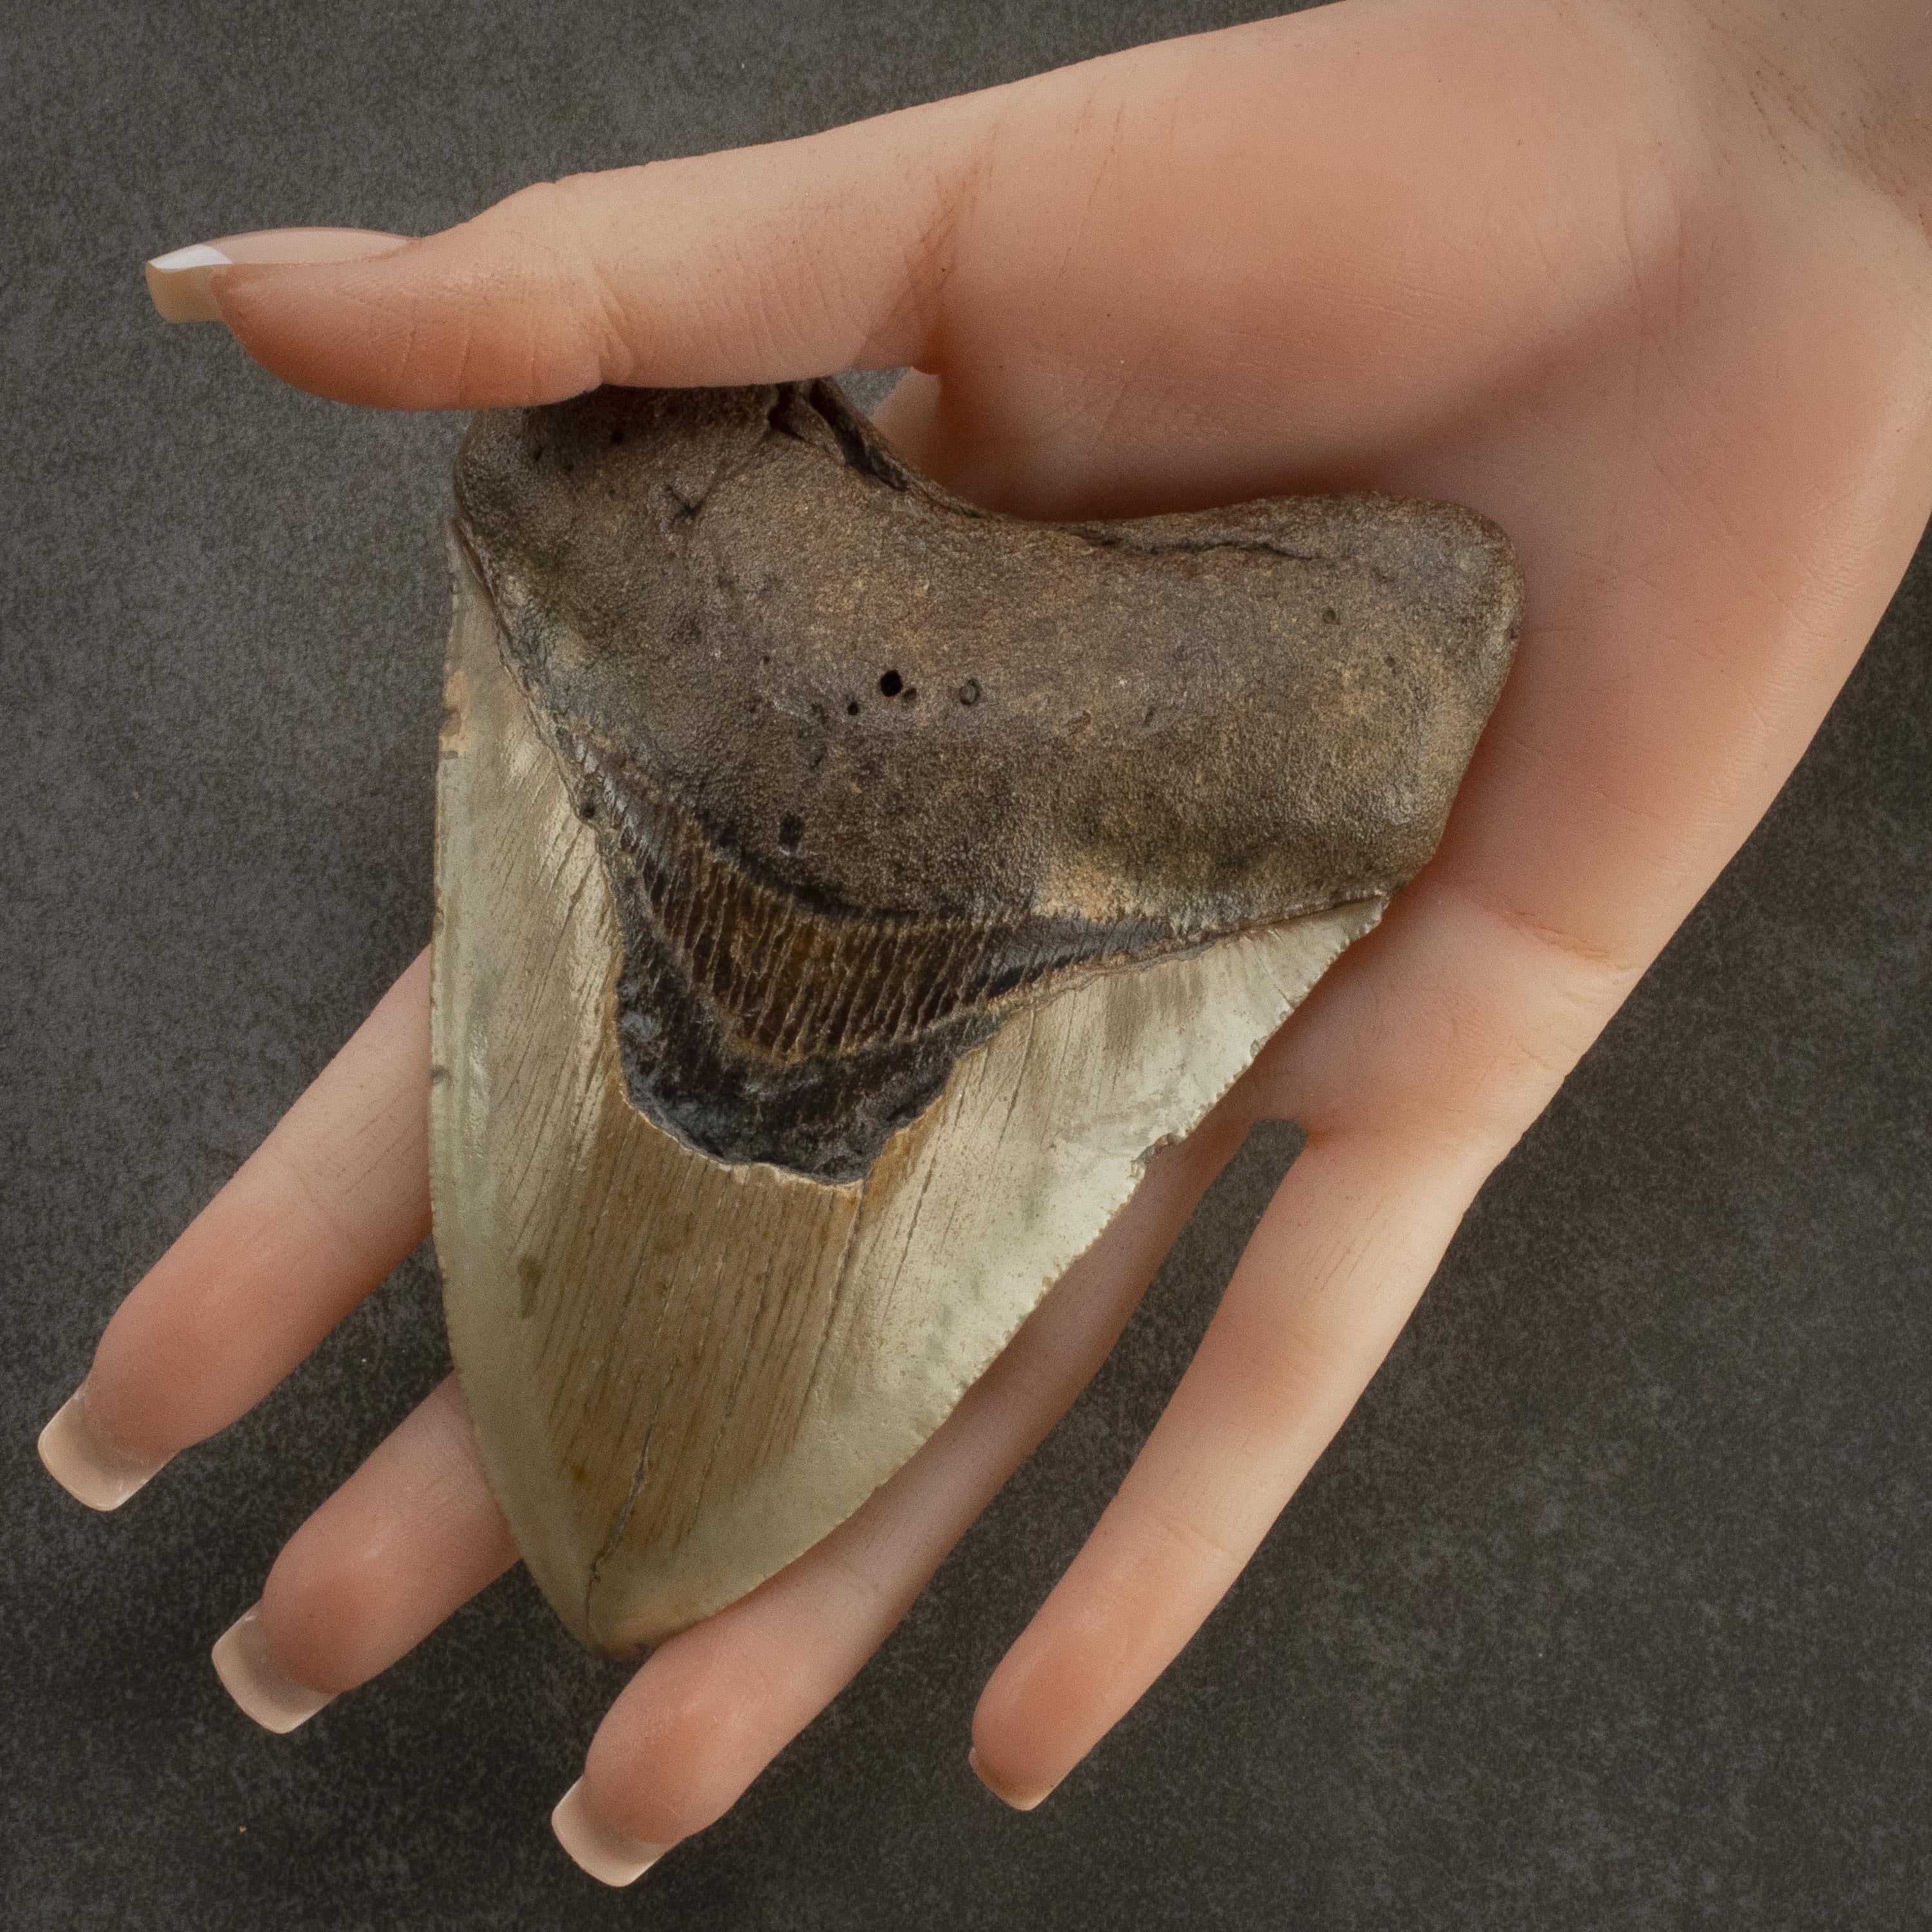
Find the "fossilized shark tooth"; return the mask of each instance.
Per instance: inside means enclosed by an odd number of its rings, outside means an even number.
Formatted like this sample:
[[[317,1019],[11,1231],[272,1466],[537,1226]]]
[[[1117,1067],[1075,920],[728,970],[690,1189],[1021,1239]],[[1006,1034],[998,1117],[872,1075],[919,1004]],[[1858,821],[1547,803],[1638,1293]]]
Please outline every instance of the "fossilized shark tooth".
[[[1121,523],[1047,526],[978,511],[906,468],[829,382],[722,391],[602,391],[561,406],[477,417],[458,460],[454,603],[438,802],[432,1115],[434,1213],[450,1337],[485,1468],[534,1574],[568,1628],[598,1651],[628,1654],[733,1600],[833,1528],[915,1450],[1128,1198],[1152,1149],[1190,1131],[1323,971],[1430,854],[1511,653],[1521,586],[1502,534],[1459,507],[1365,497],[1281,500]]]

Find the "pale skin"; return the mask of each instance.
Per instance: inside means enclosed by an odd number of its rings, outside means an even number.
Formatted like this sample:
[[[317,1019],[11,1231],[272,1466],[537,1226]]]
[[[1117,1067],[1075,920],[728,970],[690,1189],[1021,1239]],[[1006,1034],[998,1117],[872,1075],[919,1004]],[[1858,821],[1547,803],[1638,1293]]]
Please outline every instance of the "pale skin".
[[[549,401],[595,385],[769,382],[854,365],[910,368],[879,420],[914,462],[967,496],[1028,516],[1118,516],[1301,491],[1365,488],[1472,503],[1510,533],[1529,586],[1519,658],[1434,860],[1057,1290],[929,1444],[844,1526],[748,1598],[658,1649],[617,1698],[588,1752],[582,1803],[608,1832],[667,1846],[710,1825],[867,1660],[957,1538],[1094,1372],[1196,1200],[1257,1118],[1292,1118],[1308,1138],[1234,1274],[1202,1345],[1118,1493],[983,1690],[972,1729],[980,1775],[1019,1805],[1049,1792],[1160,1674],[1216,1604],[1348,1412],[1417,1302],[1467,1205],[1768,806],[1871,633],[1932,510],[1932,26],[1918,0],[1870,0],[1814,10],[1724,0],[1348,0],[1316,13],[1148,48],[796,142],[533,187],[454,231],[356,260],[220,268],[210,284],[228,327],[270,370],[310,391],[376,406],[459,408]],[[253,1157],[117,1310],[85,1383],[95,1426],[134,1459],[159,1460],[219,1430],[261,1399],[427,1234],[428,974],[418,959]],[[262,1627],[279,1668],[319,1691],[366,1684],[514,1560],[452,1382],[437,1390],[290,1540],[263,1587]]]

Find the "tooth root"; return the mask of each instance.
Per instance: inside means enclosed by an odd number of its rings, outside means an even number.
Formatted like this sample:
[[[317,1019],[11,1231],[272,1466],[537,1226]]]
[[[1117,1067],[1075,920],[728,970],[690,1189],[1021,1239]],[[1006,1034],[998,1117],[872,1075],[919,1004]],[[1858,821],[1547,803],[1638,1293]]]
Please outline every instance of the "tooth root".
[[[620,1054],[631,1102],[682,1142],[730,1162],[764,1162],[833,1184],[862,1178],[889,1139],[938,1099],[953,1062],[1024,1004],[1055,994],[1073,975],[1147,964],[1250,927],[1388,892],[1427,856],[1509,658],[1519,584],[1501,532],[1456,506],[1364,498],[1286,500],[1125,524],[1054,526],[987,515],[905,470],[829,383],[704,392],[602,391],[549,409],[483,413],[466,436],[455,470],[459,528],[498,614],[509,664],[597,827],[626,958],[615,986]]]
[[[460,545],[451,546],[457,591],[439,800],[432,1106],[435,1218],[452,1342],[487,1470],[538,1582],[577,1636],[602,1652],[630,1654],[735,1599],[833,1528],[929,1436],[1061,1272],[1095,1238],[1131,1192],[1150,1145],[1192,1127],[1341,948],[1374,922],[1382,902],[1370,900],[1222,942],[1190,956],[1089,979],[1017,1015],[957,1062],[939,1102],[891,1142],[863,1180],[829,1186],[760,1163],[728,1164],[682,1145],[629,1105],[616,1046],[612,1009],[622,946],[596,843],[505,659],[490,603]]]

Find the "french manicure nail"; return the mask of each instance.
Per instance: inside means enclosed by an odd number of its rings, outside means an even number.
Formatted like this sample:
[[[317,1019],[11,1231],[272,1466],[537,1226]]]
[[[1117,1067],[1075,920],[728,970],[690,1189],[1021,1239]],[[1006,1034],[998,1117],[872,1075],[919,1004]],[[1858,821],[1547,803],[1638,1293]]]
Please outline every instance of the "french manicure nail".
[[[1035,1788],[1011,1787],[996,1779],[987,1769],[976,1748],[969,1748],[968,1762],[970,1769],[987,1789],[1012,1808],[1024,1812],[1036,1808],[1057,1787],[1057,1784]]]
[[[264,1728],[278,1735],[290,1732],[333,1700],[334,1694],[314,1690],[290,1678],[277,1664],[270,1652],[258,1603],[243,1614],[214,1645],[211,1659],[222,1683],[242,1712]]]
[[[582,1794],[581,1778],[564,1795],[553,1810],[550,1821],[554,1834],[566,1853],[586,1874],[610,1887],[623,1887],[633,1882],[670,1847],[632,1839],[600,1823],[590,1814]]]
[[[38,1439],[38,1454],[48,1472],[68,1492],[91,1508],[105,1512],[118,1508],[151,1479],[169,1459],[140,1456],[120,1448],[103,1433],[91,1412],[85,1382],[43,1429]]]
[[[146,265],[146,282],[156,309],[164,320],[171,322],[223,320],[214,297],[212,276],[215,270],[232,266],[262,263],[314,263],[372,258],[401,248],[410,238],[376,231],[332,228],[287,228],[246,232],[184,248],[152,258]]]

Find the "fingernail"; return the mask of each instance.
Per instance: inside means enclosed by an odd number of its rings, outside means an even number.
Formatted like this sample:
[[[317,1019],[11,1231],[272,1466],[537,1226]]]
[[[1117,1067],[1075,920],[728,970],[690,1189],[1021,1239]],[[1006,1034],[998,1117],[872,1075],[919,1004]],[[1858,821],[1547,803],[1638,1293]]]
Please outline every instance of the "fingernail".
[[[213,1646],[211,1660],[222,1683],[242,1712],[262,1727],[278,1735],[291,1732],[332,1700],[334,1694],[314,1690],[290,1678],[278,1665],[270,1653],[259,1603],[244,1612]]]
[[[975,1748],[969,1748],[968,1762],[970,1769],[988,1790],[1011,1808],[1021,1811],[1030,1811],[1037,1807],[1058,1787],[1054,1784],[1037,1788],[1012,1787],[1000,1782],[988,1772]]]
[[[632,1839],[602,1824],[590,1814],[584,1798],[580,1777],[554,1808],[550,1820],[554,1833],[564,1850],[584,1872],[608,1886],[622,1887],[632,1884],[671,1846]]]
[[[91,1412],[85,1382],[43,1429],[38,1439],[38,1454],[50,1475],[68,1492],[89,1508],[104,1512],[117,1508],[140,1489],[170,1459],[141,1456],[120,1449],[102,1432]]]
[[[147,284],[158,313],[169,322],[224,320],[214,294],[212,276],[219,268],[236,265],[263,263],[313,263],[371,258],[401,248],[410,238],[376,231],[332,228],[287,228],[246,232],[182,248],[150,260],[145,266]]]

